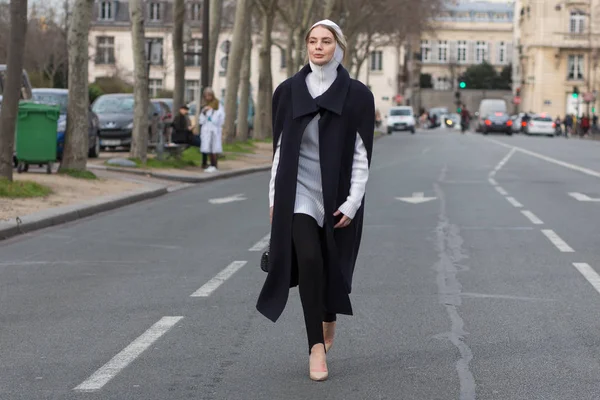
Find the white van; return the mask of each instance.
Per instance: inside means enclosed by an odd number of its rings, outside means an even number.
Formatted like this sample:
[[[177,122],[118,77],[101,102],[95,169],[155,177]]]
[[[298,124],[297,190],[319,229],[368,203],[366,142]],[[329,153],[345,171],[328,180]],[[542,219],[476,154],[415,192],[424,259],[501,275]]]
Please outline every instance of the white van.
[[[410,106],[397,106],[390,108],[389,113],[386,120],[387,132],[388,134],[392,134],[395,131],[404,131],[409,130],[413,135],[415,132],[415,121],[413,108]]]

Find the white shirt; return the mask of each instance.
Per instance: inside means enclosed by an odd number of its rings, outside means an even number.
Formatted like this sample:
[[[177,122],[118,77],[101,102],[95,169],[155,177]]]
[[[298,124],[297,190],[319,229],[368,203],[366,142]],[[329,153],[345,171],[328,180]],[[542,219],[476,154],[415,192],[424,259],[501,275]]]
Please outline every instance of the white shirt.
[[[319,151],[319,131],[318,122],[321,117],[317,114],[309,124],[304,132],[301,144],[299,157],[295,208],[294,213],[300,213],[312,216],[322,228],[324,223],[324,210]],[[339,211],[348,217],[353,218],[360,207],[365,192],[369,174],[367,152],[360,136],[357,132],[356,138],[350,192],[345,202],[339,207]],[[307,75],[306,82],[309,92],[313,98],[320,96],[330,87],[337,77],[337,68],[339,64],[335,59],[323,66],[318,66],[310,62],[312,72]],[[279,163],[281,139],[280,135],[273,161],[269,191],[270,208],[274,205],[275,189],[275,180]]]

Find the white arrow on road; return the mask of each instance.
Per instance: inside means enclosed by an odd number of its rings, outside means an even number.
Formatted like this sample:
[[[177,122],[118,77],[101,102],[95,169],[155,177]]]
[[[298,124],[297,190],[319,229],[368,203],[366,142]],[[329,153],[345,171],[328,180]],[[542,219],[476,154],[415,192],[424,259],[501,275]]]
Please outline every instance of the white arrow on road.
[[[395,199],[402,201],[413,204],[418,204],[428,202],[437,199],[437,197],[424,197],[424,193],[420,192],[415,192],[417,193],[413,193],[412,197],[398,197]]]
[[[569,193],[569,195],[579,201],[586,202],[600,202],[600,198],[592,198],[584,194],[576,192],[571,192],[573,193]]]
[[[237,194],[232,196],[221,198],[211,199],[210,198],[209,203],[214,204],[224,204],[238,201],[242,201],[248,199],[243,195],[245,194]]]

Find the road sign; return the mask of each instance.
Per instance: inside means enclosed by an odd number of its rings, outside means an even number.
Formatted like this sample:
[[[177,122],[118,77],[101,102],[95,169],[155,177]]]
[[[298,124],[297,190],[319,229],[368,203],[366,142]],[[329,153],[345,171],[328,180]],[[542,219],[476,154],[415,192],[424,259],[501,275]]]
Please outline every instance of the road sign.
[[[399,94],[395,96],[395,101],[398,105],[399,104],[403,101],[403,96]]]
[[[521,97],[519,96],[515,96],[513,99],[513,103],[517,105],[521,103]]]
[[[583,97],[585,102],[590,102],[594,100],[594,96],[593,93],[589,92],[586,92]]]

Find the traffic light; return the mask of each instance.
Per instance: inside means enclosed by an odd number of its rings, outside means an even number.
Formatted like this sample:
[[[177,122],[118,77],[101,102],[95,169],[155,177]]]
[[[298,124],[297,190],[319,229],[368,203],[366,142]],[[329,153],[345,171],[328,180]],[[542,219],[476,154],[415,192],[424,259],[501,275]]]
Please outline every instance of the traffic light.
[[[592,107],[592,113],[595,113],[596,112],[596,108],[594,107]]]
[[[460,107],[457,108],[457,112],[459,115],[462,111],[462,108]]]
[[[461,81],[459,84],[459,86],[461,89],[465,89],[467,86],[465,81]]]
[[[576,99],[578,98],[579,94],[579,88],[576,86],[574,86],[573,89],[572,97]]]

